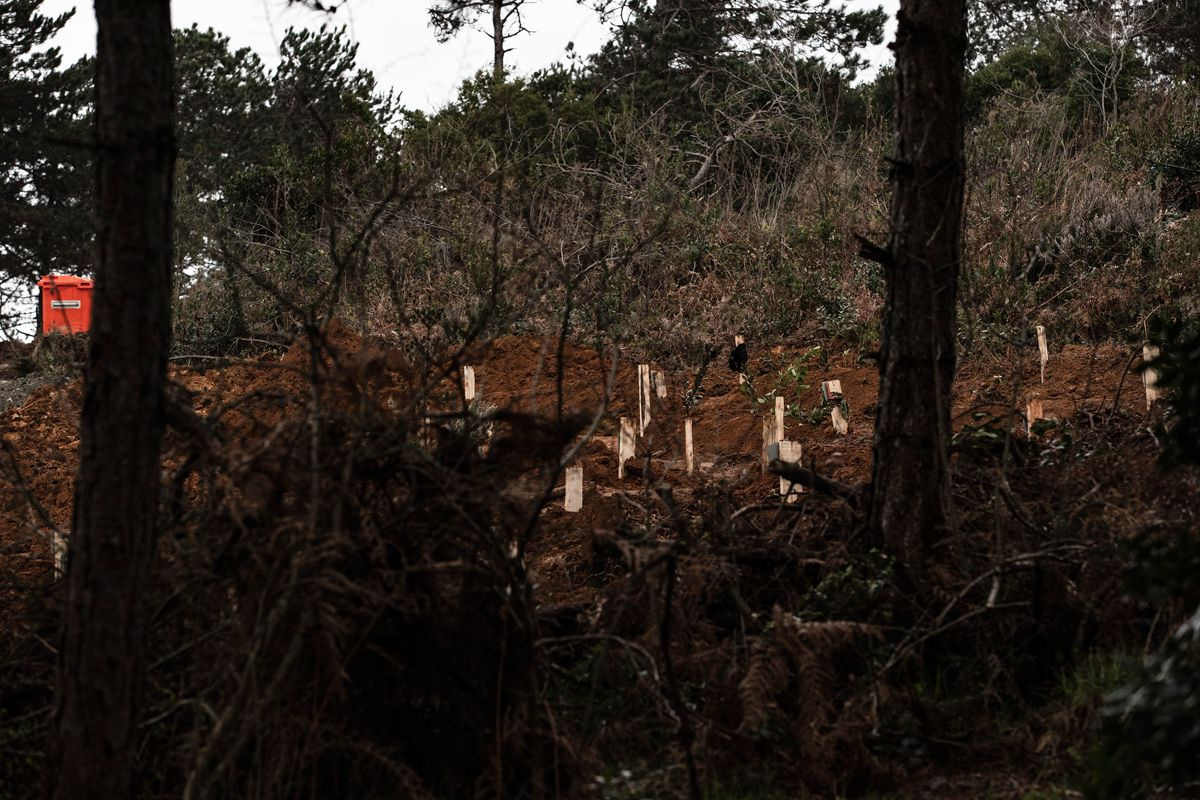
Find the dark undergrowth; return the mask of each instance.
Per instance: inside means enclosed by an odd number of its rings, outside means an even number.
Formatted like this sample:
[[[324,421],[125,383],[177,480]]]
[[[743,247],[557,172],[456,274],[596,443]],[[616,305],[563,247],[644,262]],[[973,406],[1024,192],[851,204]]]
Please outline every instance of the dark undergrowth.
[[[412,368],[378,350],[349,353],[336,342],[291,351],[291,384],[254,367],[232,368],[225,393],[180,405],[168,452],[159,569],[146,599],[153,611],[138,771],[141,797],[705,797],[730,798],[869,796],[1055,796],[1087,778],[1102,695],[1132,675],[1132,663],[1167,638],[1186,608],[1140,601],[1126,586],[1134,540],[1192,538],[1200,490],[1193,472],[1160,473],[1158,440],[1146,417],[1087,408],[1029,437],[983,426],[955,441],[955,530],[943,540],[927,575],[908,575],[865,533],[853,502],[810,492],[797,505],[753,505],[736,486],[711,484],[682,504],[659,478],[623,498],[620,516],[590,530],[573,569],[582,590],[574,602],[545,603],[525,556],[566,533],[543,509],[587,420],[451,413],[434,435],[418,424],[436,391]],[[31,797],[40,790],[61,586],[47,569],[5,568],[9,605],[0,652],[0,796]],[[489,423],[497,428],[491,451],[480,456],[476,429]],[[10,459],[6,484],[21,486]]]

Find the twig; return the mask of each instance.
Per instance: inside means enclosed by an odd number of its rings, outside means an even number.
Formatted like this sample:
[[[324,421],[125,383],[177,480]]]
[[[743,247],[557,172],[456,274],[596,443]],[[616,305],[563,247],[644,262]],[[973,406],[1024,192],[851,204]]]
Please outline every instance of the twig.
[[[777,475],[791,481],[843,500],[853,507],[858,507],[863,487],[845,484],[822,475],[803,467],[776,459],[771,461],[768,465],[768,473]]]
[[[968,582],[943,608],[933,622],[933,627],[915,638],[916,630],[911,631],[897,647],[892,656],[878,674],[882,676],[898,663],[911,651],[938,635],[989,610],[1001,610],[1030,605],[1026,602],[999,604],[990,603],[970,611],[948,622],[944,622],[951,611],[976,587],[988,580],[1001,574],[1011,566],[1031,566],[1034,561],[1056,558],[1067,552],[1079,552],[1091,549],[1088,545],[1066,543],[1043,550],[1015,555],[1004,559]]]
[[[1110,422],[1119,409],[1119,403],[1123,387],[1124,381],[1131,369],[1139,353],[1138,348],[1135,347],[1131,349],[1130,356],[1126,364],[1114,395],[1113,407],[1106,422]]]

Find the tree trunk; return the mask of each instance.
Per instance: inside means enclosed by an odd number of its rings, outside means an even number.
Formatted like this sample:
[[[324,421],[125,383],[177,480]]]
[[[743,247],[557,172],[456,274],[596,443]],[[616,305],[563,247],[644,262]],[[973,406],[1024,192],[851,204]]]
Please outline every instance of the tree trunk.
[[[896,43],[896,154],[892,175],[891,229],[887,251],[878,255],[885,268],[887,293],[881,334],[880,391],[875,435],[870,522],[877,536],[910,570],[921,571],[934,546],[944,535],[951,520],[949,455],[951,393],[955,370],[955,322],[960,258],[964,174],[963,135],[963,77],[966,41],[965,0],[901,0]]]
[[[489,304],[494,312],[498,294],[500,274],[500,248],[502,236],[502,216],[506,175],[507,146],[503,148],[503,152],[497,153],[497,157],[491,209],[490,213],[492,226],[490,249],[491,286],[489,292]],[[494,52],[492,96],[492,103],[499,96],[504,104],[502,110],[507,118],[507,95],[504,91],[505,21],[504,17],[505,5],[511,0],[492,0],[492,15]]]
[[[504,65],[505,47],[504,14],[505,0],[492,0],[492,16],[494,52],[493,57],[493,82],[497,86],[503,82],[504,76]]]
[[[147,615],[141,596],[148,583],[155,552],[161,441],[164,428],[164,389],[170,333],[174,159],[174,65],[169,0],[95,0],[98,34],[96,89],[97,193],[96,292],[80,432],[80,458],[67,577],[67,593],[60,642],[52,750],[52,795],[63,800],[130,797]]]

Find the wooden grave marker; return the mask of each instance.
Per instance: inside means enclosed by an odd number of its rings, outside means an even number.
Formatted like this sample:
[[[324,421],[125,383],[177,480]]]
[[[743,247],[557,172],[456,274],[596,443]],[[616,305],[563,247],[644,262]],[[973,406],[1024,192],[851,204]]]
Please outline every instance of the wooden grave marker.
[[[836,433],[843,435],[848,435],[848,421],[842,413],[841,404],[843,399],[842,386],[839,379],[822,382],[820,389],[823,403],[831,406],[830,414],[832,425]]]
[[[762,471],[766,474],[770,459],[770,450],[771,446],[778,442],[780,438],[773,415],[764,415],[762,419]]]
[[[476,399],[476,386],[475,371],[473,366],[462,366],[463,386],[463,393],[465,402],[469,404]]]
[[[783,440],[785,437],[785,402],[783,396],[775,396],[774,415],[777,440]]]
[[[565,485],[564,510],[569,513],[577,513],[582,509],[583,499],[583,466],[572,466],[565,469]]]
[[[687,417],[684,421],[684,438],[685,460],[686,473],[690,475],[694,473],[695,465],[694,456],[693,433],[693,420]]]
[[[644,435],[652,420],[651,411],[651,380],[649,364],[638,364],[638,435]]]
[[[802,452],[801,443],[792,441],[781,440],[774,443],[768,447],[768,456],[771,461],[778,461],[789,464],[800,464]],[[779,480],[779,492],[785,503],[796,503],[799,499],[799,494],[804,490],[802,485],[791,481],[781,476]]]
[[[61,578],[65,576],[65,562],[67,546],[67,542],[59,531],[56,529],[51,532],[50,541],[53,565],[53,573],[55,578]]]
[[[618,480],[623,479],[625,475],[625,461],[634,456],[636,440],[634,428],[632,421],[625,417],[621,417],[619,421],[619,429],[617,446],[618,468]]]
[[[1026,419],[1026,433],[1032,435],[1034,423],[1045,418],[1042,401],[1038,398],[1032,398],[1027,402]]]
[[[1143,370],[1143,379],[1145,390],[1147,410],[1150,410],[1161,395],[1161,391],[1158,387],[1159,374],[1157,370],[1148,368]],[[1158,357],[1160,352],[1156,345],[1145,344],[1143,348],[1143,363],[1149,363]]]
[[[650,374],[651,384],[654,396],[658,399],[665,399],[667,396],[667,387],[665,371],[657,370],[651,370]]]
[[[1045,328],[1043,325],[1036,325],[1037,340],[1039,351],[1041,382],[1044,383],[1045,375],[1045,369],[1049,356]]]

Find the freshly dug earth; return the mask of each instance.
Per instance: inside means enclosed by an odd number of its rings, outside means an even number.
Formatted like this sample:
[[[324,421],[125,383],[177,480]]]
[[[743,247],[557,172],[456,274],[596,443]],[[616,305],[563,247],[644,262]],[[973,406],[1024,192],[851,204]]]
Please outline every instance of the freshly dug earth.
[[[846,484],[868,482],[878,375],[875,364],[850,351],[837,353],[781,347],[751,349],[751,382],[744,387],[719,358],[705,373],[693,411],[696,475],[684,474],[682,427],[685,393],[695,385],[695,373],[668,373],[668,397],[654,402],[652,423],[622,481],[617,480],[615,445],[619,417],[637,420],[637,364],[608,352],[564,344],[560,387],[558,341],[548,338],[506,337],[473,346],[460,359],[474,361],[478,396],[498,409],[553,419],[559,413],[596,421],[595,440],[581,449],[578,460],[585,470],[584,513],[573,516],[551,507],[534,546],[534,565],[552,602],[575,592],[570,582],[551,577],[569,567],[569,551],[594,529],[616,526],[620,517],[617,493],[640,491],[652,478],[670,481],[685,507],[697,490],[714,483],[733,489],[744,503],[768,502],[777,495],[778,479],[761,473],[762,415],[774,413],[773,392],[782,395],[791,410],[811,419],[785,418],[786,438],[801,443],[804,465]],[[77,459],[80,382],[35,388],[21,405],[0,413],[6,464],[0,484],[0,574],[43,575],[50,525],[69,530]],[[1146,411],[1136,361],[1128,350],[1111,346],[1069,345],[1052,355],[1042,384],[1035,352],[1018,354],[1010,361],[968,361],[961,366],[954,393],[953,417],[957,429],[1008,416],[1013,429],[1021,429],[1027,400],[1039,398],[1047,417],[1063,419],[1079,413],[1111,413],[1114,403],[1132,414]],[[309,391],[310,348],[295,346],[283,356],[204,371],[177,369],[171,374],[201,416],[220,412],[240,433],[266,433],[286,415],[304,407]],[[325,380],[367,386],[389,407],[417,392],[418,378],[401,354],[370,346],[336,322],[326,333]],[[820,383],[839,379],[850,410],[848,436],[837,436],[821,406]],[[431,391],[428,409],[456,411],[456,381],[446,377]],[[786,369],[798,363],[802,380],[787,379]],[[454,376],[453,364],[443,366],[443,373]]]
[[[569,515],[557,498],[544,509],[525,556],[539,607],[576,610],[612,630],[643,630],[611,599],[613,587],[621,587],[647,617],[655,601],[617,568],[606,571],[605,549],[658,487],[668,484],[687,524],[701,525],[716,512],[726,518],[755,508],[779,515],[778,478],[762,473],[761,424],[778,394],[788,405],[785,438],[801,443],[804,465],[848,485],[868,482],[878,376],[875,364],[854,352],[781,346],[752,348],[747,385],[719,359],[698,380],[695,372],[667,374],[668,396],[653,403],[653,420],[620,481],[614,447],[621,417],[637,420],[636,362],[606,352],[546,338],[507,337],[475,345],[428,368],[417,367],[405,355],[363,340],[335,322],[316,346],[298,343],[281,358],[269,357],[204,371],[173,370],[174,396],[219,430],[228,447],[246,453],[237,497],[252,506],[260,446],[305,415],[330,407],[354,408],[403,426],[425,417],[450,425],[463,414],[459,366],[474,365],[478,397],[496,409],[494,435],[486,464],[520,474],[513,484],[527,502],[549,487],[536,465],[513,457],[523,439],[537,435],[539,420],[568,420],[585,478],[583,510]],[[1086,502],[1135,518],[1174,490],[1171,507],[1188,508],[1190,490],[1158,486],[1153,451],[1137,433],[1146,413],[1136,353],[1113,346],[1070,346],[1052,354],[1042,383],[1035,351],[1014,353],[1009,360],[971,359],[961,366],[954,393],[953,416],[961,442],[992,441],[1010,431],[1026,442],[1024,410],[1029,399],[1040,399],[1046,416],[1099,431],[1111,427],[1119,448],[1099,455],[1089,474],[1048,463],[1060,487],[1044,501],[1061,505],[1065,517]],[[0,474],[0,637],[20,627],[28,601],[53,585],[49,540],[55,527],[68,535],[77,460],[80,383],[37,388],[22,405],[0,413],[4,460]],[[700,558],[681,568],[681,604],[708,607],[683,619],[721,613],[734,563]],[[729,683],[729,655],[707,621],[679,632],[696,651],[684,668]],[[849,434],[837,435],[821,402],[820,383],[838,379],[849,408]],[[836,505],[813,503],[811,493],[792,516],[815,529],[835,529]],[[683,469],[683,419],[693,418],[697,472],[688,476]],[[721,695],[706,712],[737,728],[737,697]],[[175,466],[182,431],[167,436],[167,467]],[[765,603],[769,615],[771,586],[762,586],[762,597],[733,598],[739,603]],[[964,520],[992,513],[983,502],[961,511]],[[803,557],[772,571],[809,569]],[[766,557],[796,552],[788,540]]]

